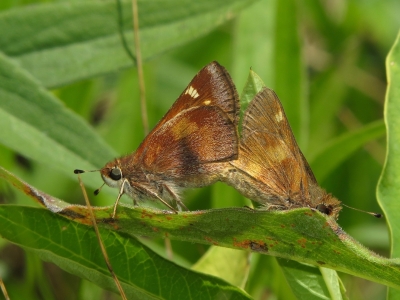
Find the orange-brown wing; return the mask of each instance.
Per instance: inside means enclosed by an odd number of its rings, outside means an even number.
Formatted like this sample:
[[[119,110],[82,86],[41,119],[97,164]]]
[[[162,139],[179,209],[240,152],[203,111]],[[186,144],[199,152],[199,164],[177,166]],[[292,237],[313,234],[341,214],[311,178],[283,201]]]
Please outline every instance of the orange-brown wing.
[[[163,174],[168,177],[179,178],[200,174],[207,175],[207,164],[212,163],[229,161],[238,157],[238,138],[236,126],[231,121],[225,112],[217,106],[201,106],[185,110],[180,113],[147,136],[143,143],[144,145],[143,151],[136,153],[134,163],[141,166],[146,172],[154,174]]]
[[[218,106],[222,111],[226,113],[233,124],[238,125],[240,107],[239,98],[234,84],[226,69],[214,61],[203,68],[192,80],[162,119],[160,121],[153,130],[154,131],[158,130],[163,124],[167,122],[184,110],[200,106]]]
[[[317,184],[314,176],[309,166],[296,142],[280,101],[274,92],[268,88],[264,88],[252,101],[246,111],[243,122],[242,141],[240,151],[239,168],[244,169],[251,177],[259,179],[265,184],[266,188],[270,193],[278,195],[295,194],[301,194],[309,199],[309,184]]]

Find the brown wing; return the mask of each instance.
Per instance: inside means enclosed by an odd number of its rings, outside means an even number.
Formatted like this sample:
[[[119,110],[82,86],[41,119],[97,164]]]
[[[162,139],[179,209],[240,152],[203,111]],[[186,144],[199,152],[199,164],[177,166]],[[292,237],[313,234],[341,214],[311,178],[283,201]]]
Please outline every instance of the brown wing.
[[[238,139],[236,127],[224,111],[218,107],[214,106],[201,106],[188,109],[183,111],[170,120],[164,123],[163,126],[149,134],[144,142],[145,146],[141,152],[136,152],[134,163],[143,167],[148,173],[157,174],[162,174],[168,177],[179,178],[201,174],[207,177],[208,165],[206,164],[212,163],[229,161],[237,158],[238,152]]]
[[[237,128],[240,105],[236,89],[227,71],[216,62],[212,62],[206,66],[195,76],[170,109],[166,114],[140,145],[135,154],[134,164],[143,166],[151,172],[183,172],[183,170],[174,170],[184,168],[178,164],[192,160],[190,167],[202,162],[212,162],[225,161],[238,155],[238,145]],[[217,144],[207,145],[209,138],[215,142],[217,134],[221,134]],[[186,135],[192,128],[196,128],[192,139]],[[181,160],[177,159],[178,153],[182,158]],[[194,164],[194,157],[199,160]]]
[[[240,151],[240,158],[237,166],[252,177],[262,181],[265,186],[266,192],[275,195],[301,194],[307,199],[309,199],[309,184],[316,184],[315,178],[309,166],[296,142],[280,101],[274,92],[268,88],[264,88],[252,101],[247,110],[243,121],[242,140]]]
[[[218,106],[222,111],[226,113],[230,120],[236,125],[238,124],[240,107],[239,98],[234,84],[226,69],[217,62],[213,61],[202,69],[192,80],[173,105],[152,131],[158,130],[162,125],[170,120],[184,110],[194,107],[206,105],[209,106]]]

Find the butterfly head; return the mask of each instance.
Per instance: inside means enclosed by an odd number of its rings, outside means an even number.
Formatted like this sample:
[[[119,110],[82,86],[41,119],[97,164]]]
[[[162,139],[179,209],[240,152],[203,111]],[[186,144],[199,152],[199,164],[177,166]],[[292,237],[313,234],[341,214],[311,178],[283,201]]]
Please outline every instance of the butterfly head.
[[[315,208],[315,209],[324,214],[329,215],[332,213],[333,209],[330,205],[326,205],[322,203],[320,204],[318,204]]]
[[[120,187],[124,177],[123,174],[120,164],[118,160],[116,160],[106,164],[100,171],[101,176],[104,182],[109,186],[114,188],[119,187]]]
[[[326,194],[322,202],[321,202],[315,206],[315,209],[323,214],[334,217],[336,220],[338,217],[338,215],[342,207],[341,206],[341,202],[329,194]]]

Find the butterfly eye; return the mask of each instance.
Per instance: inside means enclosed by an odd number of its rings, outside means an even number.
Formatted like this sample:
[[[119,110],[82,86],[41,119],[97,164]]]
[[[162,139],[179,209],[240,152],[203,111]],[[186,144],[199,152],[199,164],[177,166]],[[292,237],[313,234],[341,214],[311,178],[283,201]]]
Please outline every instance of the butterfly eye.
[[[319,204],[316,206],[316,210],[317,210],[324,214],[329,215],[331,211],[330,208],[329,208],[324,204]]]
[[[109,176],[112,177],[110,178],[116,181],[120,180],[122,178],[122,174],[120,169],[118,168],[113,168],[110,172]]]

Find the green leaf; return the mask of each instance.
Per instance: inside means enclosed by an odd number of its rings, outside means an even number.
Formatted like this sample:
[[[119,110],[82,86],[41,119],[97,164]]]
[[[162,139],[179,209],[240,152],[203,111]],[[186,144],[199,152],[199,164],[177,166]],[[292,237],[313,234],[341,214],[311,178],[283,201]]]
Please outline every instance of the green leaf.
[[[300,299],[338,299],[342,299],[340,293],[338,283],[338,277],[335,271],[324,268],[319,268],[312,266],[293,261],[278,259],[278,261],[284,272],[285,276],[295,295]],[[327,283],[321,273],[322,269],[329,270],[335,277],[337,282],[330,280]],[[334,291],[339,291],[339,297],[331,294],[328,289],[333,286],[335,287]]]
[[[276,0],[261,0],[256,3],[241,13],[236,22],[235,26],[234,61],[231,74],[239,92],[243,89],[243,84],[246,79],[246,71],[250,68],[256,72],[263,80],[267,86],[272,86],[274,72],[273,65],[274,33]],[[254,20],[256,20],[263,20],[260,22]]]
[[[318,179],[322,181],[341,163],[353,153],[368,142],[384,136],[386,130],[383,121],[379,120],[371,123],[357,130],[343,134],[327,143],[320,151],[313,156],[309,158],[309,162],[313,167],[313,171]]]
[[[0,27],[2,31],[0,38],[0,49],[8,55],[14,58],[46,87],[54,87],[64,85],[82,79],[96,76],[132,66],[133,62],[131,57],[133,50],[132,15],[131,0],[116,1],[114,0],[98,1],[85,1],[61,2],[31,6],[2,12],[0,16]],[[194,1],[184,0],[160,1],[139,1],[139,18],[142,58],[147,60],[174,47],[178,46],[205,34],[235,16],[245,7],[255,0]]]
[[[324,146],[324,142],[332,138],[334,129],[332,124],[334,124],[338,114],[345,100],[346,91],[346,87],[343,83],[344,78],[342,73],[346,71],[343,67],[337,71],[335,67],[321,78],[318,78],[310,89],[311,104],[310,111],[310,138],[308,150],[306,154],[314,154],[320,150]]]
[[[250,266],[249,263],[251,254],[245,251],[241,251],[239,250],[212,246],[191,269],[193,270],[216,276],[225,280],[231,284],[243,288],[245,286]]]
[[[0,209],[1,236],[28,250],[35,253],[42,259],[56,264],[66,271],[93,282],[102,287],[115,291],[117,290],[105,264],[93,228],[69,220],[42,209],[2,205]],[[112,266],[122,285],[128,299],[171,299],[173,294],[182,299],[214,299],[218,297],[225,299],[251,299],[239,289],[228,284],[220,279],[188,270],[158,256],[134,238],[101,228],[100,232],[109,255]]]
[[[250,72],[240,97],[242,106],[242,110],[244,110],[255,96],[265,85],[263,81],[260,76],[256,73],[254,71],[250,70]]]
[[[241,132],[243,118],[245,111],[250,103],[251,101],[255,96],[265,85],[263,81],[260,76],[256,73],[254,71],[250,70],[249,74],[246,81],[244,88],[240,96],[241,103],[240,120],[239,125],[239,129]]]
[[[177,214],[143,207],[137,208],[120,204],[117,211],[117,218],[111,220],[112,207],[97,207],[94,211],[99,227],[109,230],[105,242],[106,248],[117,243],[119,251],[128,255],[133,252],[122,250],[120,244],[125,246],[125,242],[115,241],[116,231],[123,237],[132,236],[167,237],[188,242],[212,245],[251,251],[297,261],[313,265],[327,267],[400,289],[400,260],[383,258],[370,251],[346,234],[333,219],[314,210],[307,208],[285,211],[265,211],[246,208],[234,208],[187,212]],[[86,207],[71,205],[41,192],[28,185],[0,167],[0,176],[53,212],[71,219],[71,223],[45,210],[11,205],[0,206],[0,234],[10,241],[30,248],[39,237],[28,238],[24,236],[20,238],[20,234],[27,233],[33,237],[33,230],[44,231],[48,234],[43,244],[47,246],[49,242],[62,242],[65,238],[72,239],[73,231],[67,231],[68,238],[60,235],[61,230],[51,231],[56,224],[67,229],[75,223],[91,224]],[[70,250],[58,245],[54,249],[60,254],[71,256]],[[81,249],[79,244],[79,253],[90,250],[94,245]],[[113,264],[113,256],[119,254],[112,250],[110,256]],[[83,240],[82,235],[78,233],[76,239]],[[77,257],[77,261],[80,263],[85,259]],[[62,258],[60,264],[66,264]],[[121,262],[126,267],[127,261]],[[129,279],[123,276],[123,281]],[[111,236],[113,240],[107,240]]]
[[[400,141],[400,84],[400,32],[387,58],[386,63],[388,85],[385,103],[385,110],[384,114],[387,131],[387,153],[385,165],[379,182],[377,192],[378,200],[383,210],[386,217],[390,232],[391,246],[391,257],[400,257],[400,243],[398,238],[400,234],[400,204],[399,200],[400,196],[400,151],[399,147]],[[400,295],[400,291],[389,289],[389,295],[388,299],[399,299]]]
[[[293,293],[283,273],[282,268],[278,263],[276,258],[266,255],[256,254],[252,256],[252,269],[250,274],[248,283],[246,289],[256,299],[262,299],[266,292],[276,295],[276,299],[294,300],[298,299]]]
[[[6,56],[0,53],[0,100],[0,128],[0,142],[10,148],[45,165],[58,170],[72,177],[74,166],[84,169],[96,169],[115,156],[115,152],[111,149],[83,119],[69,110],[56,98],[39,84],[32,76]],[[89,179],[87,183],[97,187],[99,183]]]
[[[275,24],[274,63],[275,76],[273,88],[279,97],[285,109],[286,115],[291,125],[293,132],[297,139],[299,145],[304,148],[307,144],[308,136],[308,100],[306,96],[305,68],[303,64],[302,45],[299,33],[299,21],[298,8],[299,4],[294,0],[282,0],[277,2]]]
[[[347,297],[345,294],[345,290],[343,285],[336,271],[321,267],[319,269],[323,277],[327,287],[329,291],[329,295],[331,299],[347,299]]]

